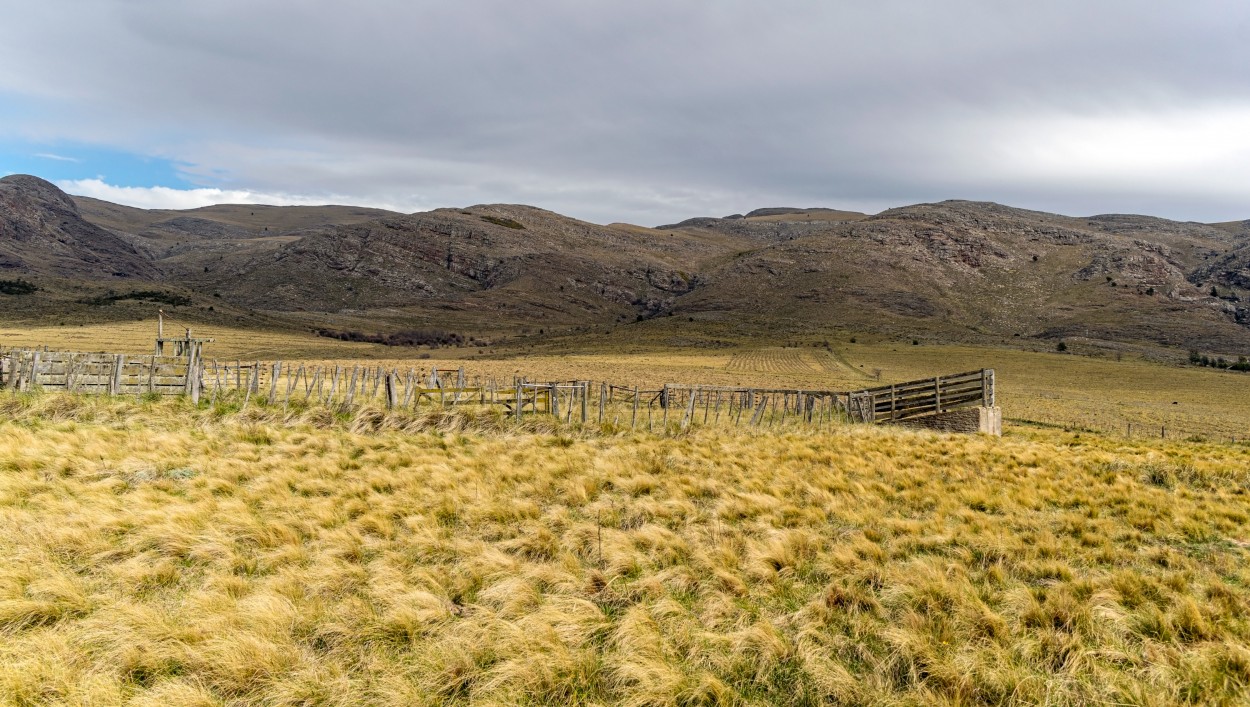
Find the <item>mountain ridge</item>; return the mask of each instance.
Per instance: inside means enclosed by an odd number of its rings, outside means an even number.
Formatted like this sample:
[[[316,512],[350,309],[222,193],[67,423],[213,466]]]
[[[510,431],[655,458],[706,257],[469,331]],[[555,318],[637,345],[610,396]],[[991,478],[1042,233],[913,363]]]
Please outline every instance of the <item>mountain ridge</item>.
[[[683,316],[691,327],[718,326],[761,332],[855,330],[946,340],[1075,337],[1227,351],[1250,351],[1250,221],[1206,224],[1127,214],[1064,216],[988,202],[954,200],[897,207],[873,215],[819,208],[765,207],[723,218],[701,217],[653,228],[622,224],[597,225],[527,205],[486,204],[405,214],[352,207],[281,207],[222,205],[184,211],[136,209],[66,194],[33,176],[0,179],[0,256],[6,272],[50,281],[48,292],[22,302],[65,305],[69,290],[99,288],[124,279],[174,288],[197,301],[190,316],[261,316],[297,327],[346,325],[382,329],[431,325],[507,336],[523,331],[574,331],[631,326],[664,315]]]

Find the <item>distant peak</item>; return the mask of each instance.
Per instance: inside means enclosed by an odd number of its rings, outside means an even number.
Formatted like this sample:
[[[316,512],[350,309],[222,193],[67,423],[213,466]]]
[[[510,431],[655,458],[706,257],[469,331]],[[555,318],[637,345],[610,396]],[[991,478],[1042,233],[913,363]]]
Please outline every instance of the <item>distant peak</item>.
[[[78,210],[77,206],[73,199],[53,183],[35,176],[22,174],[17,174],[0,178],[0,186],[5,187],[9,190],[17,192],[26,198],[42,202],[50,206],[56,206],[76,214]]]

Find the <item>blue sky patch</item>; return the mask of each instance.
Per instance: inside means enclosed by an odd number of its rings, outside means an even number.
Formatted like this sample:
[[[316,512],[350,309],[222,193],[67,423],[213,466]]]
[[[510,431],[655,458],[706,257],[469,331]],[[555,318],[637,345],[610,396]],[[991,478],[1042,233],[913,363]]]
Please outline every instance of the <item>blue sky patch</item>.
[[[15,174],[29,174],[52,181],[100,178],[111,185],[140,187],[163,186],[186,189],[190,186],[180,174],[179,163],[170,160],[82,144],[40,144],[10,140],[0,142],[0,175]]]

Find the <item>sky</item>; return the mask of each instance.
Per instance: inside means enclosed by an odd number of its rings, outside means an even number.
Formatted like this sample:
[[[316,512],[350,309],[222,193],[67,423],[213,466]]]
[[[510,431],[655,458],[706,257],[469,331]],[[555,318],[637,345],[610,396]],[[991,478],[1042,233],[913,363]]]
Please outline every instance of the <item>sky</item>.
[[[204,0],[172,3],[153,0],[0,0],[0,174],[35,173],[74,193],[147,208],[189,208],[213,203],[358,204],[408,212],[483,203],[526,203],[599,223],[622,221],[651,225],[772,206],[827,207],[868,211],[946,199],[976,199],[1073,215],[1136,213],[1207,222],[1250,219],[1250,4],[1243,0],[1133,1],[914,0],[736,1],[424,0]]]

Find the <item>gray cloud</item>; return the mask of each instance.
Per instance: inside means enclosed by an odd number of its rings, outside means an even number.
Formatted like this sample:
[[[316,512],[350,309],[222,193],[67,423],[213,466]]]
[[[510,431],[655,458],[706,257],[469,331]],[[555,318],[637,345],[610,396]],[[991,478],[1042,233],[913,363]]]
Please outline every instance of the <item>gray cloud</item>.
[[[88,2],[11,3],[0,31],[0,101],[31,106],[29,122],[8,121],[7,136],[101,144],[187,163],[188,185],[352,199],[420,208],[491,201],[527,202],[593,220],[653,223],[772,205],[824,205],[873,210],[921,200],[979,198],[1072,213],[1134,210],[1181,218],[1212,220],[1250,217],[1250,143],[1235,126],[1250,119],[1250,52],[1245,43],[1250,7],[1238,1],[1141,4],[1136,2],[736,2],[726,1],[595,3],[553,0],[435,3],[376,0],[351,6],[327,0],[178,3],[99,0]]]

